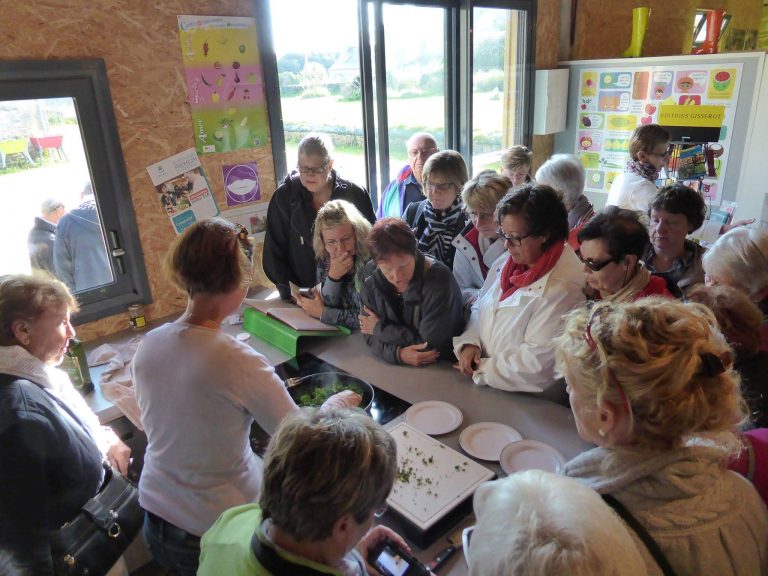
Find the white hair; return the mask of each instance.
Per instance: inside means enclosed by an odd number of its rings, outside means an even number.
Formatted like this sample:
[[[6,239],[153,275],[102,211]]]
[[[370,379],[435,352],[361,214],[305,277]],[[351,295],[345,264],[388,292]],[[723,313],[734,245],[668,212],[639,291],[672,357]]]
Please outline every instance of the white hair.
[[[554,154],[536,171],[535,178],[538,183],[549,185],[561,195],[566,208],[570,209],[583,193],[585,182],[585,172],[583,166],[576,156],[569,154]]]
[[[744,291],[753,299],[766,297],[765,291],[768,290],[768,232],[757,229],[749,229],[742,226],[729,231],[718,239],[704,254],[702,261],[705,273],[710,276],[718,276],[724,279],[723,283]]]
[[[529,470],[479,487],[473,500],[477,522],[467,553],[471,576],[551,576],[567,574],[571,576],[640,576],[646,574],[646,568],[639,550],[622,521],[594,490],[574,479],[537,470]]]
[[[417,132],[408,139],[406,143],[406,148],[410,148],[417,140],[421,139],[425,139],[431,141],[437,148],[437,142],[435,138],[432,134],[425,132]]]

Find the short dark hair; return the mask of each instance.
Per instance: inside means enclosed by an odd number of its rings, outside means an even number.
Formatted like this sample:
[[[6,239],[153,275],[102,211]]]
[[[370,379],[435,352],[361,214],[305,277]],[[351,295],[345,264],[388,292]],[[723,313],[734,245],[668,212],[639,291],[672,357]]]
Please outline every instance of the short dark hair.
[[[557,192],[549,186],[540,184],[528,183],[511,190],[504,196],[497,206],[495,216],[497,224],[501,225],[502,219],[508,215],[518,215],[523,217],[526,222],[529,234],[540,236],[547,236],[547,240],[541,247],[546,250],[557,242],[563,242],[567,239],[569,231],[567,211]]]
[[[649,217],[651,209],[662,210],[672,214],[681,214],[685,216],[689,224],[689,233],[701,227],[705,219],[707,210],[704,200],[701,194],[686,186],[680,183],[676,183],[661,188],[649,206]]]
[[[399,253],[412,255],[416,253],[417,244],[417,240],[413,231],[406,222],[398,218],[385,218],[376,222],[372,228],[368,238],[368,245],[370,254],[374,261],[385,259],[394,254]]]
[[[166,271],[177,286],[185,291],[191,296],[197,293],[220,294],[229,292],[238,287],[244,287],[251,283],[251,261],[246,252],[253,249],[249,239],[240,239],[240,231],[233,223],[219,217],[209,219],[197,222],[185,230],[176,240],[167,256],[165,263]]]
[[[619,259],[627,255],[635,255],[638,259],[642,258],[650,242],[649,235],[645,225],[640,221],[638,213],[633,210],[623,209],[616,206],[609,206],[597,214],[578,232],[577,237],[579,243],[589,240],[601,239],[605,241],[608,253],[615,259]]]

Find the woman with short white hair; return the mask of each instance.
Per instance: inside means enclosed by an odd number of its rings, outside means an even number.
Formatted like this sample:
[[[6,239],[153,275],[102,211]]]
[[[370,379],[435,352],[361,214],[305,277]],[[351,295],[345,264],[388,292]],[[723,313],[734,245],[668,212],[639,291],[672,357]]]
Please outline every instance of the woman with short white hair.
[[[570,230],[579,229],[594,215],[594,209],[592,205],[583,193],[585,182],[585,172],[583,166],[576,156],[569,154],[555,154],[546,161],[537,171],[535,177],[537,182],[548,185],[560,193],[568,214],[568,224]],[[576,235],[572,233],[569,237],[569,243],[572,237]]]
[[[538,470],[530,470],[481,485],[475,493],[474,506],[477,521],[467,553],[471,576],[501,576],[514,575],[558,576],[564,574],[572,576],[641,576],[646,574],[645,564],[635,543],[620,519],[594,490],[573,479]]]

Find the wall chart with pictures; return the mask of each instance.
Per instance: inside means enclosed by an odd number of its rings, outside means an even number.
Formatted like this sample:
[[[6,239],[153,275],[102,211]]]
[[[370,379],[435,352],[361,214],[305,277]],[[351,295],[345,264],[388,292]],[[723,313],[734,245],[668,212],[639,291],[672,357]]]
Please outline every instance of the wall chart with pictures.
[[[586,189],[595,192],[608,192],[614,178],[624,170],[629,157],[629,140],[636,126],[657,122],[660,106],[664,104],[695,106],[710,105],[724,106],[724,118],[718,142],[710,144],[715,160],[716,176],[703,178],[701,189],[711,202],[720,203],[740,87],[742,63],[721,64],[697,63],[693,57],[690,63],[635,69],[616,66],[581,70],[579,79],[578,126],[576,133],[575,152],[586,169]]]

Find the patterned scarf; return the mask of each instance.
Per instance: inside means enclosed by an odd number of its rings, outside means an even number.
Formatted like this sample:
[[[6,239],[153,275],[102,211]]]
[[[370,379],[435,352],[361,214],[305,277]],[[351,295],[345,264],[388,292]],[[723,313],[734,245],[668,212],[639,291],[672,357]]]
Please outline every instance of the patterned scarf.
[[[636,161],[630,159],[626,165],[626,172],[633,173],[638,175],[652,182],[659,179],[660,171],[651,164],[646,162]]]
[[[450,267],[453,258],[454,250],[452,242],[457,233],[457,228],[463,227],[464,217],[463,207],[458,196],[448,209],[441,211],[435,211],[430,202],[426,202],[423,213],[426,222],[426,226],[418,242],[418,250],[425,254],[429,254]]]
[[[526,269],[524,265],[515,263],[510,255],[501,273],[501,283],[502,295],[500,300],[504,300],[510,296],[519,288],[528,286],[552,270],[559,260],[564,250],[565,244],[561,242],[557,242],[546,250],[530,268]]]

